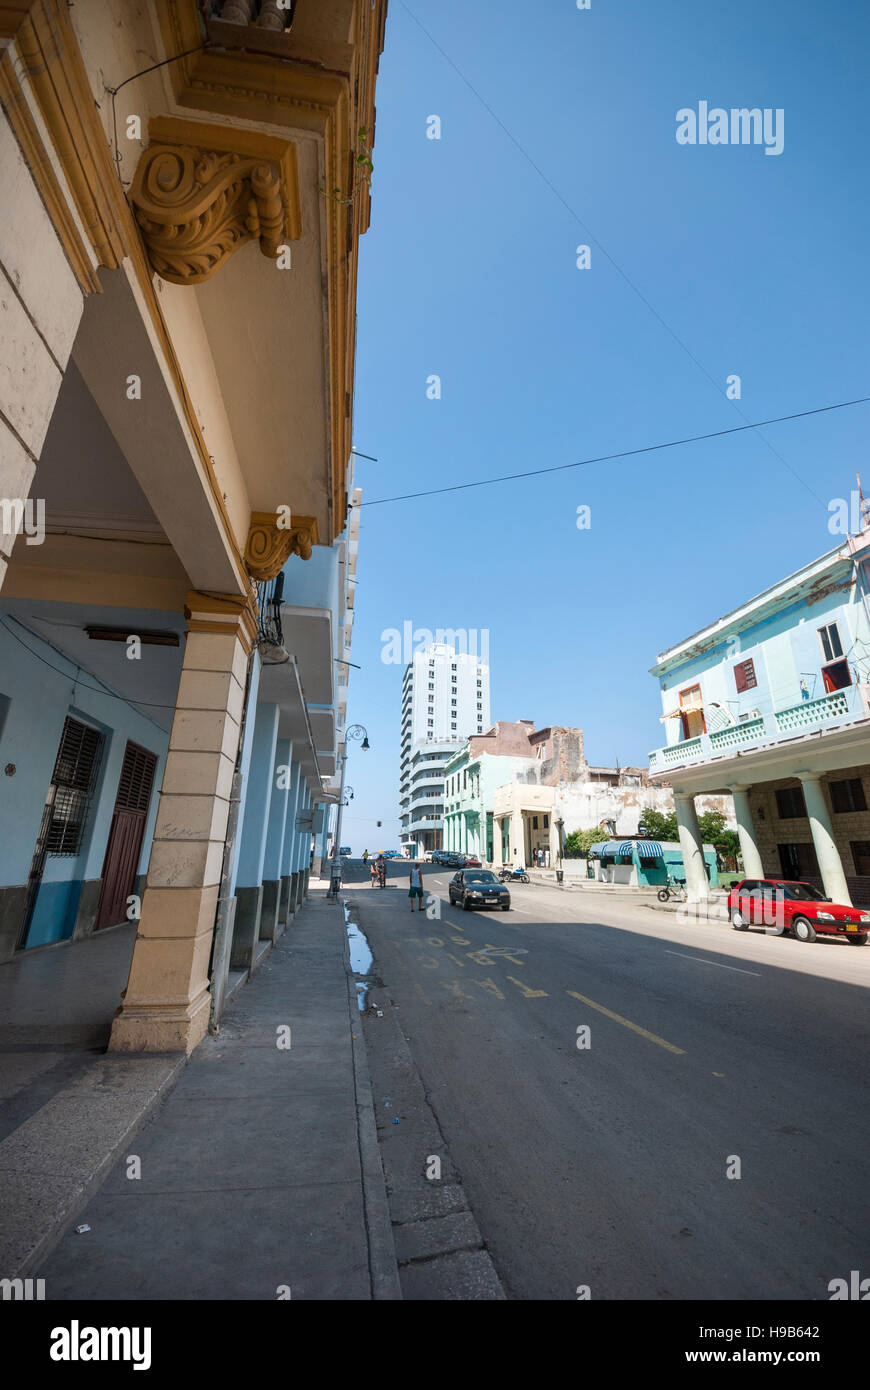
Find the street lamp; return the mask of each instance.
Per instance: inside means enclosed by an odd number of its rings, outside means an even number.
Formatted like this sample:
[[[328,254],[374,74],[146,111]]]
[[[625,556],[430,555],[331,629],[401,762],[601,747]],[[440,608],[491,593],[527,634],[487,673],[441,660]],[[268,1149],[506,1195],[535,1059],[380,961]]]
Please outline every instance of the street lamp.
[[[362,740],[361,747],[366,752],[370,746],[366,729],[360,724],[354,724],[345,729],[345,749],[342,759],[342,772],[330,877],[329,897],[337,897],[341,882],[340,852],[343,808],[353,796],[353,788],[345,788],[345,778],[347,759],[347,742]]]

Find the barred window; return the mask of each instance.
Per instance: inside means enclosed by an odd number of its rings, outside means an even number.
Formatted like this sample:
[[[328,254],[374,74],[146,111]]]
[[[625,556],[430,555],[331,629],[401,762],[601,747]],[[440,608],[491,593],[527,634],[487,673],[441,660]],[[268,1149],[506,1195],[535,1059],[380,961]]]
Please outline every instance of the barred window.
[[[103,742],[102,735],[95,729],[68,716],[65,721],[52,778],[55,794],[45,844],[47,854],[74,856],[80,851],[88,810],[96,779]]]

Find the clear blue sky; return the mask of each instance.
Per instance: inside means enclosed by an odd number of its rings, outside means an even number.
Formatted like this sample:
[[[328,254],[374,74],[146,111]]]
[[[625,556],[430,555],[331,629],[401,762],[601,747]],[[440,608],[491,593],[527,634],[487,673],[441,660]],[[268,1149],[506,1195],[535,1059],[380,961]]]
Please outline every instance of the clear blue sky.
[[[870,11],[855,0],[739,0],[713,6],[690,0],[594,0],[588,12],[568,0],[391,1],[378,87],[372,225],[361,245],[355,445],[380,461],[356,464],[366,501],[633,448],[868,395],[866,75]],[[659,686],[647,672],[659,652],[833,546],[827,527],[829,498],[847,495],[862,467],[870,490],[866,405],[766,429],[783,463],[754,432],[536,479],[363,509],[353,656],[349,718],[367,727],[372,751],[352,746],[347,778],[355,791],[341,838],[356,850],[395,847],[401,667],[381,662],[381,632],[411,619],[416,627],[489,629],[493,717],[581,726],[591,762],[641,763],[661,739]],[[784,151],[771,157],[758,146],[678,146],[675,112],[704,100],[711,106],[784,108]],[[742,398],[733,405],[724,394],[729,373],[741,376]],[[591,269],[577,270],[575,247],[591,244]],[[425,396],[429,374],[442,377],[442,400]],[[442,120],[442,140],[426,139],[427,116]],[[577,530],[580,504],[591,507],[591,529]]]

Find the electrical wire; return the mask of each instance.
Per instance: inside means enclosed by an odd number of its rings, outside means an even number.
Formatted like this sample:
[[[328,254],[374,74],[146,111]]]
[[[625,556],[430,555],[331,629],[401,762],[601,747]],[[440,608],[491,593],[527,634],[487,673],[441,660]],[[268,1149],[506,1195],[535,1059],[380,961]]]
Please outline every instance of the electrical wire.
[[[403,9],[472,93],[543,182],[587,236],[598,248],[616,272],[721,396],[721,386],[608,251],[599,238],[594,235],[589,227],[538,165],[527,150],[466,76],[460,68],[403,0],[398,0]],[[818,502],[822,500],[809,485],[763,435],[758,436],[791,474]],[[734,399],[729,398],[730,404],[744,421],[746,417]],[[761,428],[757,425],[750,428]]]
[[[588,458],[566,464],[531,470],[432,489],[362,502],[358,506],[366,507],[430,496],[564,471],[592,464],[618,460],[757,429],[769,425],[798,419],[868,403],[870,397],[862,397],[766,420],[651,445]]]
[[[137,712],[139,705],[162,709],[175,710],[177,705],[144,700],[133,701],[105,687],[92,686],[49,662],[19,637],[7,623],[0,617],[0,625],[32,656],[50,669],[73,682],[74,687],[90,690],[103,696],[124,702]],[[84,669],[70,657],[64,657],[74,665],[77,671]]]

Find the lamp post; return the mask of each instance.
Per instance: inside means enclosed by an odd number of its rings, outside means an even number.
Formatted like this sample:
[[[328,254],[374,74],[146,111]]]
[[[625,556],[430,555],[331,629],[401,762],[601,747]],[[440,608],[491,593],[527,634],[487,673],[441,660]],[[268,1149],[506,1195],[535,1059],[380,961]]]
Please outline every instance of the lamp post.
[[[562,884],[564,875],[563,866],[563,858],[564,840],[563,836],[564,828],[564,820],[560,817],[556,823],[558,832],[559,846],[559,866],[557,872],[557,883]]]
[[[353,788],[345,788],[345,776],[348,753],[347,748],[348,740],[355,741],[362,740],[362,749],[367,752],[370,747],[367,732],[361,724],[355,724],[345,729],[345,748],[342,758],[342,772],[330,877],[330,887],[328,896],[337,897],[341,882],[340,852],[342,824],[342,814],[344,807],[353,796]],[[346,796],[346,790],[351,794]]]

